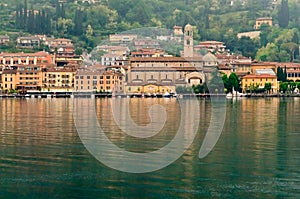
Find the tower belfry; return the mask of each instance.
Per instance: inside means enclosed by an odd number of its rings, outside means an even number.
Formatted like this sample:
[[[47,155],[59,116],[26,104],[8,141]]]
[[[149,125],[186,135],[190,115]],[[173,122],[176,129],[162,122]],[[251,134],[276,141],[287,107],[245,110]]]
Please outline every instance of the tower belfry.
[[[184,57],[192,57],[194,56],[193,47],[193,29],[191,25],[189,24],[187,24],[184,29]]]

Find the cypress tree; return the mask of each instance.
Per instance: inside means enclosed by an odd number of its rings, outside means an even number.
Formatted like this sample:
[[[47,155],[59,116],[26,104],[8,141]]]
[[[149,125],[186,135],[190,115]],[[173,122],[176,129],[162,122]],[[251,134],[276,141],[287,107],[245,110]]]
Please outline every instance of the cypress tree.
[[[61,16],[62,18],[66,18],[65,10],[64,5],[64,3],[62,3],[61,6]]]
[[[23,29],[26,29],[27,26],[28,16],[27,1],[28,0],[24,0],[24,9],[23,24]]]
[[[279,26],[282,28],[286,28],[288,26],[289,22],[289,13],[288,0],[282,0],[280,8],[279,7],[278,18]]]
[[[78,9],[77,9],[75,13],[74,22],[75,26],[74,27],[74,34],[80,36],[83,32],[83,11]]]
[[[57,21],[60,16],[61,18],[61,9],[59,1],[57,0],[56,3],[56,11],[55,18]]]

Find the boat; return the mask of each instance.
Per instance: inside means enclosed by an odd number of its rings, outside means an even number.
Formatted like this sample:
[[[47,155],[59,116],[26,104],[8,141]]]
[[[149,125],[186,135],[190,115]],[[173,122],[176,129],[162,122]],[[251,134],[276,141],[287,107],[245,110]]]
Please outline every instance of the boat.
[[[226,96],[226,98],[230,99],[234,97],[245,97],[246,95],[247,94],[241,93],[239,92],[234,90],[234,88],[232,88],[232,92],[229,92]]]
[[[164,98],[170,98],[171,96],[172,95],[168,92],[165,92],[163,95]]]

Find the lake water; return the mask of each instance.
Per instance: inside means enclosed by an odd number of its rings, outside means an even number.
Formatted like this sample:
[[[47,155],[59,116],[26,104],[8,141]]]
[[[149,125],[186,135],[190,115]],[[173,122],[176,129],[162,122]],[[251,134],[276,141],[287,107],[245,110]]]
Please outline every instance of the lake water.
[[[90,154],[83,144],[76,129],[73,114],[74,108],[72,99],[0,99],[0,198],[300,198],[300,98],[262,98],[256,99],[226,100],[226,118],[221,136],[213,150],[204,159],[199,159],[198,155],[200,147],[210,123],[212,106],[209,99],[199,99],[200,113],[199,129],[193,143],[179,159],[165,168],[153,172],[138,174],[126,173],[109,168]],[[175,99],[119,99],[122,107],[123,101],[129,101],[130,114],[134,122],[140,126],[145,126],[152,120],[146,111],[154,104],[160,104],[165,110],[167,116],[165,125],[159,134],[147,139],[134,138],[123,133],[121,129],[117,126],[111,114],[111,99],[95,99],[97,120],[111,142],[122,149],[138,153],[155,151],[163,147],[174,139],[179,125],[182,112],[179,105]],[[119,158],[112,150],[111,154],[105,154],[116,160]]]

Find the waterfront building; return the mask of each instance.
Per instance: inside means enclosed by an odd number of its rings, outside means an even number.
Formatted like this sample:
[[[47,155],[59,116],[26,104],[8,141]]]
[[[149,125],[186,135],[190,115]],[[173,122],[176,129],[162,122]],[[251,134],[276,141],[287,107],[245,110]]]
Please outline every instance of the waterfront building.
[[[22,91],[33,90],[40,90],[42,87],[42,67],[44,66],[38,65],[19,65],[17,66],[5,67],[2,72],[2,89],[7,91],[12,90],[18,90]]]
[[[193,31],[192,26],[189,24],[185,26],[184,35],[184,51],[182,57],[137,57],[137,56],[129,58],[129,64],[127,74],[127,83],[125,91],[127,93],[154,93],[175,92],[177,86],[189,86],[202,84],[206,81],[207,75],[204,73],[209,73],[217,67],[217,60],[215,56],[210,53],[203,57],[199,55],[194,54],[193,47]]]
[[[242,88],[243,92],[245,92],[249,91],[255,87],[256,85],[258,88],[259,89],[264,89],[266,83],[271,83],[271,92],[273,93],[278,92],[279,88],[279,86],[276,75],[266,74],[250,74],[242,77]]]
[[[15,90],[16,88],[16,84],[17,80],[16,79],[17,75],[17,71],[16,69],[4,70],[3,68],[1,76],[1,90],[7,91],[11,90]]]
[[[44,68],[43,71],[43,85],[42,89],[45,91],[53,91],[57,92],[60,91],[68,92],[73,90],[74,86],[74,82],[75,76],[78,68],[75,64],[75,66],[57,67],[52,67]]]
[[[89,68],[82,68],[78,70],[75,76],[75,91],[78,92],[112,92],[119,93],[123,92],[124,88],[124,77],[122,73],[114,70],[110,70],[104,67],[91,67]]]

